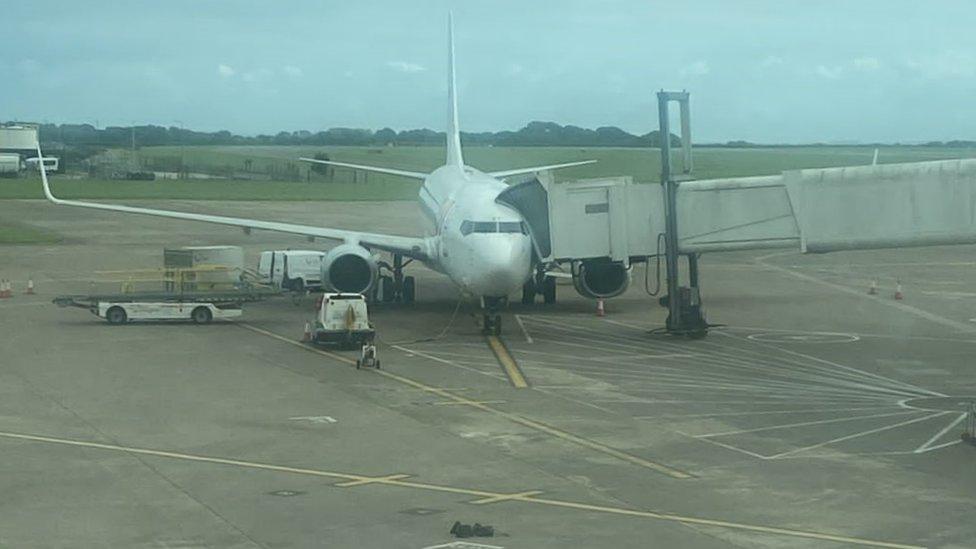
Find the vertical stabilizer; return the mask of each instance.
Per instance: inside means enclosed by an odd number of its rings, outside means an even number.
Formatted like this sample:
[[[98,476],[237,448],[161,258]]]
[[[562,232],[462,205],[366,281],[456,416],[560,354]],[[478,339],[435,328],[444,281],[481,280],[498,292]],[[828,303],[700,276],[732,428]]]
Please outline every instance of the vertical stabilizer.
[[[454,51],[453,15],[449,13],[448,23],[448,125],[446,133],[447,143],[447,157],[446,161],[447,165],[464,166],[462,155],[459,132],[458,112],[456,86]]]

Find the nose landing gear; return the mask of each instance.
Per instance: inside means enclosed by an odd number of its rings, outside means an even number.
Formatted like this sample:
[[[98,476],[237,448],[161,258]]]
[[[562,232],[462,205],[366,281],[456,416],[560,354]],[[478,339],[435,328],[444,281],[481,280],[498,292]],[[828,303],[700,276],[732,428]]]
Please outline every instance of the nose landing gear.
[[[482,299],[483,312],[482,333],[485,335],[493,335],[497,336],[501,334],[502,323],[501,319],[500,310],[507,302],[507,297],[500,297],[484,296]]]
[[[383,270],[389,271],[389,275],[381,275],[378,279],[372,298],[374,302],[393,302],[409,304],[415,302],[416,290],[416,284],[414,276],[404,276],[403,269],[414,260],[410,259],[404,262],[402,255],[394,254],[393,259],[393,265],[381,261],[378,266]]]

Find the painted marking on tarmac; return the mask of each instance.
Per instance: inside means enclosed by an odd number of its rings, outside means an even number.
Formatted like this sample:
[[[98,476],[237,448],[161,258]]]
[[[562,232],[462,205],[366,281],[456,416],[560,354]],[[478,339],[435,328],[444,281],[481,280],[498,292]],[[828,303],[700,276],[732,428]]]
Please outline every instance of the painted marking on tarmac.
[[[757,257],[755,260],[757,264],[796,278],[821,285],[845,293],[874,301],[892,307],[938,324],[968,333],[976,333],[976,327],[965,323],[947,318],[906,304],[901,301],[889,300],[876,295],[870,295],[858,290],[839,284],[823,280],[818,277],[798,272],[792,269],[766,262],[767,259],[788,254],[794,252],[780,252]]]
[[[489,497],[471,501],[467,503],[477,505],[481,505],[514,500],[524,500],[530,497],[542,494],[544,492],[537,490],[528,491],[510,494],[501,494],[497,496]]]
[[[930,446],[968,417],[968,412],[964,412],[928,440],[913,451],[916,454],[930,451],[960,442],[962,440],[956,440],[949,443],[936,446]]]
[[[527,494],[512,498],[512,494],[405,480],[295,467],[232,459],[102,443],[30,434],[0,431],[1,438],[120,452],[202,463],[233,466],[248,469],[255,469],[356,481],[369,481],[380,478],[376,483],[382,486],[402,487],[434,492],[476,496],[483,499],[502,498],[515,502],[536,504],[551,507],[649,519],[691,525],[712,526],[732,530],[874,547],[897,549],[925,549],[923,546],[787,528],[760,525],[618,507],[536,497]]]
[[[946,411],[917,418],[857,433],[835,438],[830,440],[769,456],[766,459],[776,459],[791,455],[795,455],[805,451],[856,438],[889,430],[911,424],[936,418],[951,413]]]
[[[760,333],[748,335],[747,338],[756,341],[764,341],[778,343],[828,343],[832,344],[841,343],[855,342],[860,340],[859,336],[852,334],[830,333],[805,333],[799,332],[791,333],[776,332],[778,333]]]
[[[467,402],[448,401],[432,402],[432,405],[438,406],[461,405],[467,405]],[[471,401],[483,405],[488,404],[503,404],[508,402],[504,400],[485,400],[483,401]]]
[[[490,335],[485,338],[489,346],[498,361],[513,387],[520,389],[527,388],[529,385],[517,363],[502,340],[497,336]]]
[[[408,478],[412,475],[404,474],[396,474],[379,477],[364,478],[359,480],[346,481],[334,484],[334,486],[341,487],[352,487],[377,483],[389,483],[389,482]]]
[[[290,417],[289,420],[302,421],[307,421],[314,424],[332,424],[337,423],[336,419],[330,416],[299,416],[295,417]]]
[[[521,315],[515,314],[515,318],[527,343],[532,344],[534,341],[530,335],[523,322]]]
[[[502,546],[499,546],[477,543],[458,541],[424,547],[423,549],[506,549]]]
[[[545,424],[539,421],[492,407],[439,388],[434,387],[385,370],[368,369],[366,371],[439,396],[506,419],[514,423],[545,433],[561,440],[611,456],[625,462],[655,471],[677,479],[688,479],[695,478],[692,474],[672,467],[638,457],[597,442]],[[246,323],[239,323],[235,325],[289,344],[310,352],[322,355],[347,364],[355,365],[355,360],[331,352],[316,348]]]

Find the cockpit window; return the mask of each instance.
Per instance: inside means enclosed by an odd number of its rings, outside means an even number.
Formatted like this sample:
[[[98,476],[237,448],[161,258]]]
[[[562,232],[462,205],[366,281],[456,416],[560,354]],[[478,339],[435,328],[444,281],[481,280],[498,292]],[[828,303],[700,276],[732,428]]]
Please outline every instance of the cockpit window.
[[[524,222],[499,222],[499,228],[498,232],[503,233],[517,233],[526,234],[526,230]]]
[[[464,220],[460,227],[460,232],[465,236],[472,233],[516,233],[527,234],[527,230],[524,222],[514,221],[509,222],[479,221]]]

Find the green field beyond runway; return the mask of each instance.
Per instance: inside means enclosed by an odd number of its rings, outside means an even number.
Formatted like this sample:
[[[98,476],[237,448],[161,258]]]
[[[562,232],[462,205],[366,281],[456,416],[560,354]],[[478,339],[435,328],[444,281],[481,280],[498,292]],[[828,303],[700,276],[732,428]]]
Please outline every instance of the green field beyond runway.
[[[191,180],[158,180],[153,182],[52,178],[56,193],[66,198],[121,199],[274,200],[378,200],[413,199],[421,182],[401,177],[336,168],[332,174],[309,173],[309,164],[298,161],[298,157],[326,153],[333,160],[427,172],[443,163],[444,150],[440,147],[303,147],[281,146],[204,146],[198,147],[146,147],[136,153],[146,169],[162,171],[176,170],[182,163],[189,172],[224,174],[231,179]],[[497,147],[473,147],[464,150],[468,165],[488,171],[581,160],[596,159],[597,164],[555,171],[557,181],[609,176],[633,176],[637,181],[655,182],[659,181],[660,157],[657,149],[542,147],[509,148]],[[695,177],[699,179],[775,174],[790,169],[861,165],[871,163],[874,147],[809,146],[739,149],[702,147],[694,150]],[[976,157],[976,149],[896,146],[880,148],[879,163],[891,163]],[[39,179],[0,180],[0,198],[42,198]],[[242,179],[245,172],[258,174],[284,174],[280,178],[294,181],[259,181]]]

